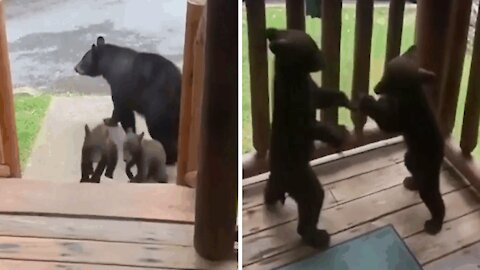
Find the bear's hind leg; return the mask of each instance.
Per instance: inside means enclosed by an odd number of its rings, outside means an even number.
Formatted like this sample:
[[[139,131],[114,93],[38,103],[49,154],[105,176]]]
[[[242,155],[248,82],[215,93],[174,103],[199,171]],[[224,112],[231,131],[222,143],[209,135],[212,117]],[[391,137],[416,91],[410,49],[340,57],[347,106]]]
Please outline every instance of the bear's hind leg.
[[[439,233],[442,227],[445,215],[445,207],[444,203],[439,187],[439,178],[438,173],[436,179],[434,177],[426,178],[421,178],[422,183],[419,188],[419,193],[422,200],[425,204],[431,214],[432,218],[426,221],[424,227],[426,232],[433,235]]]
[[[405,154],[404,159],[404,163],[408,171],[410,172],[411,176],[408,176],[404,179],[403,184],[404,187],[409,190],[414,191],[418,190],[418,185],[414,178],[413,177],[413,173],[415,170],[414,161],[411,153],[407,151]]]
[[[285,202],[285,193],[286,193],[283,187],[282,186],[280,179],[276,179],[270,175],[270,176],[267,180],[266,186],[264,192],[264,199],[265,203],[269,209],[270,208],[273,207],[277,202],[281,202],[283,205]]]

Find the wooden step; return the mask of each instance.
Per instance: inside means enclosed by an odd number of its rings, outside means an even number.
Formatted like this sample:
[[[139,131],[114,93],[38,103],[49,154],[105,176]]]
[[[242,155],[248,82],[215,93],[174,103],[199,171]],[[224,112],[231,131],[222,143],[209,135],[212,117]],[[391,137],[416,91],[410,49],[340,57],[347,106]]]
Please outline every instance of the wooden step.
[[[194,213],[195,191],[190,188],[178,186],[174,184],[145,184],[111,183],[94,184],[88,183],[63,183],[9,178],[0,181],[0,197],[3,201],[0,205],[0,213],[7,214],[41,215],[54,216],[69,216],[93,218],[103,217],[117,219],[190,223],[194,223]]]

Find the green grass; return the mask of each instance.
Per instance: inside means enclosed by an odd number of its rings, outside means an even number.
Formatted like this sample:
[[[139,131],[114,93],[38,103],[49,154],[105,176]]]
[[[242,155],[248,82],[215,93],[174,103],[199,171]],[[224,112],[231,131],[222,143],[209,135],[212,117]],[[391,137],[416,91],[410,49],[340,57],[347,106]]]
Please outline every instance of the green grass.
[[[355,9],[354,5],[344,5],[342,13],[342,18],[340,80],[340,89],[350,96],[352,83],[354,42],[355,30]],[[388,22],[388,7],[380,6],[376,6],[374,12],[371,56],[370,77],[370,90],[378,82],[383,72]],[[248,41],[246,19],[244,11],[243,18],[243,51],[242,55],[243,63],[243,78],[242,103],[243,117],[242,122],[243,142],[242,149],[243,153],[249,152],[253,150],[252,143],[252,133],[250,103],[250,81],[248,51]],[[471,56],[467,55],[466,57],[457,111],[457,115],[453,135],[457,142],[460,135],[462,122],[468,76],[470,68]],[[416,12],[415,7],[406,7],[404,21],[401,51],[406,50],[409,46],[413,44],[414,38],[415,16]],[[267,7],[267,27],[286,28],[285,8],[281,7]],[[321,20],[307,17],[306,26],[306,30],[316,41],[320,47],[321,25]],[[339,122],[352,128],[352,124],[349,112],[343,109],[339,109]],[[269,51],[269,81],[271,85],[273,57]],[[474,154],[480,158],[480,149],[475,149]],[[314,79],[319,83],[320,74],[315,74]]]
[[[51,100],[51,96],[47,95],[42,95],[38,96],[15,96],[14,101],[15,105],[16,123],[17,133],[19,145],[20,159],[22,167],[26,164],[32,149],[36,137],[38,133]]]

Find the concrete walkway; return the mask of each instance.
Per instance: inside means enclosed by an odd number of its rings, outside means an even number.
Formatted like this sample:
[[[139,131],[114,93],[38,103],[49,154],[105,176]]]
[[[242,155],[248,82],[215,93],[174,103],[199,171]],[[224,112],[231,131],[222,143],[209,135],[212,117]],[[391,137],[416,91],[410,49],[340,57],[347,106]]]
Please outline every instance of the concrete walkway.
[[[38,135],[27,165],[23,171],[23,178],[27,179],[47,181],[79,182],[81,175],[80,166],[81,152],[84,136],[84,125],[87,123],[91,128],[101,122],[103,118],[111,115],[113,106],[110,96],[77,96],[73,97],[53,97],[50,106]],[[103,176],[101,182],[104,183],[127,182],[128,179],[125,173],[125,165],[123,161],[122,148],[122,144],[125,134],[120,126],[114,128],[110,128],[110,132],[119,149],[119,159],[117,167],[114,174],[114,180],[107,178]],[[137,115],[137,132],[145,131],[145,136],[150,139],[144,119]],[[176,182],[176,166],[168,166],[169,182]]]

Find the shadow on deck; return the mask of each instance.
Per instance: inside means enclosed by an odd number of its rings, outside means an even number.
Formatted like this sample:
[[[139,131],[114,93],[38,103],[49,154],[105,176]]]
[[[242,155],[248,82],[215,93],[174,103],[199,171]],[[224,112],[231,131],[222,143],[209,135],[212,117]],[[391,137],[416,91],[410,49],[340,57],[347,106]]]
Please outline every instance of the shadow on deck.
[[[348,151],[341,155],[332,155],[311,162],[326,191],[326,196],[318,227],[327,229],[332,236],[332,246],[391,223],[426,270],[456,269],[469,264],[477,265],[479,261],[480,241],[480,234],[477,233],[480,226],[480,198],[476,192],[449,164],[445,163],[441,176],[441,190],[446,206],[446,216],[443,230],[436,236],[427,235],[423,230],[423,223],[431,216],[417,193],[408,191],[403,187],[402,182],[408,172],[403,164],[404,145],[396,138]],[[268,173],[244,180],[243,191],[243,261],[244,269],[270,269],[285,265],[317,252],[304,245],[296,233],[297,215],[296,204],[289,197],[284,207],[278,206],[277,211],[267,211],[263,203],[263,191]]]

